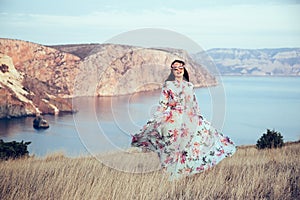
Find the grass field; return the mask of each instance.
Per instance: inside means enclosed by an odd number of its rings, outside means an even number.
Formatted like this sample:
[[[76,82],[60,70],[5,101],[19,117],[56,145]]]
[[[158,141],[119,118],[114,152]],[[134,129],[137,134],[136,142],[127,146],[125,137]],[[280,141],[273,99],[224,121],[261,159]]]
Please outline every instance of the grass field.
[[[68,158],[59,153],[53,154],[43,158],[27,158],[15,160],[0,161],[0,199],[64,199],[88,199],[194,199],[281,199],[300,199],[300,143],[285,145],[282,149],[262,150],[258,151],[254,146],[240,147],[234,156],[226,159],[210,170],[200,174],[177,181],[170,182],[166,176],[159,170],[148,172],[152,169],[157,169],[159,165],[157,157],[151,153],[114,153],[96,158],[92,157]],[[145,173],[132,173],[142,171]]]

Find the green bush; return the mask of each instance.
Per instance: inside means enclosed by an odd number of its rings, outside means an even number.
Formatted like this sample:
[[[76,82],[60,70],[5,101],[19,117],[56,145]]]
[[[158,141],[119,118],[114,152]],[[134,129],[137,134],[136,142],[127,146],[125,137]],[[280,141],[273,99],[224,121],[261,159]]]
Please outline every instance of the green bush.
[[[15,159],[15,158],[19,158],[24,156],[28,156],[29,152],[28,153],[27,146],[32,142],[25,142],[25,144],[22,140],[22,142],[11,141],[13,142],[4,142],[1,138],[0,143],[0,160],[6,160],[10,158]]]
[[[274,130],[270,131],[272,130],[267,129],[267,133],[264,133],[261,137],[257,142],[256,146],[258,149],[273,148],[280,148],[284,145],[283,138],[283,137],[280,132],[278,132]]]

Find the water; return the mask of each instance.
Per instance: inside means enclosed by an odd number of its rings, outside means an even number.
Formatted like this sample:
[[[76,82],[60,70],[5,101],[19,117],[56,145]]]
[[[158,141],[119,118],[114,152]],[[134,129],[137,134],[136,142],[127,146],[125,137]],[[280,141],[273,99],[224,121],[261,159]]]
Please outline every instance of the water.
[[[45,130],[35,130],[32,126],[33,117],[5,120],[0,120],[0,138],[6,141],[10,141],[14,140],[19,141],[23,140],[32,142],[28,147],[31,155],[42,156],[55,152],[63,152],[69,156],[74,156],[92,154],[119,149],[125,149],[129,147],[131,137],[130,134],[138,131],[146,122],[150,117],[158,101],[160,91],[158,91],[110,98],[108,97],[87,97],[74,99],[73,103],[80,111],[73,115],[68,114],[64,115],[54,116],[46,115],[45,117],[50,124],[50,128]],[[222,77],[222,84],[216,87],[196,89],[196,95],[202,114],[218,129],[233,139],[237,145],[251,144],[255,144],[258,138],[268,129],[274,129],[282,134],[285,141],[294,141],[300,139],[300,126],[299,122],[300,114],[300,78],[294,77]]]

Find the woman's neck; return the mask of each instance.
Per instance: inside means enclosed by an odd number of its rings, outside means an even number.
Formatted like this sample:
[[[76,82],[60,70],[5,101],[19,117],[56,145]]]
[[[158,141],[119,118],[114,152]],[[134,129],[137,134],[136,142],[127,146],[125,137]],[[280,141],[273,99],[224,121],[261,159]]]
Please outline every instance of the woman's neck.
[[[183,78],[184,77],[175,77],[175,80],[179,82],[182,82]]]

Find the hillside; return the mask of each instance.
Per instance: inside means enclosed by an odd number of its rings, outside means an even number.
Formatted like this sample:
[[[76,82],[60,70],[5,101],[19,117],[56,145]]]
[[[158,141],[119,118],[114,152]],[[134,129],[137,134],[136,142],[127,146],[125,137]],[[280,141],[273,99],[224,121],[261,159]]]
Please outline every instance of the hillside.
[[[121,152],[95,158],[91,157],[71,158],[65,157],[61,154],[50,155],[44,158],[32,158],[4,161],[0,162],[0,198],[5,200],[16,199],[60,199],[64,200],[99,199],[118,199],[122,200],[141,199],[184,199],[188,200],[201,199],[278,199],[285,200],[299,199],[300,193],[300,161],[299,157],[300,149],[300,143],[295,143],[279,149],[263,150],[258,150],[253,147],[239,148],[232,158],[227,158],[210,170],[200,174],[171,183],[161,170],[157,170],[158,159],[153,153]],[[149,166],[156,170],[149,171]]]
[[[207,59],[209,54],[212,62],[214,62],[221,75],[236,75],[269,76],[300,76],[300,48],[289,48],[267,49],[252,49],[218,48],[216,49],[210,49],[205,52],[200,52],[191,56],[197,61],[202,62]]]
[[[101,46],[101,44],[95,44],[91,43],[93,44],[74,44],[58,45],[54,45],[48,46],[48,47],[56,49],[63,52],[67,52],[76,56],[80,57],[82,59],[90,55],[94,48],[98,46]]]

